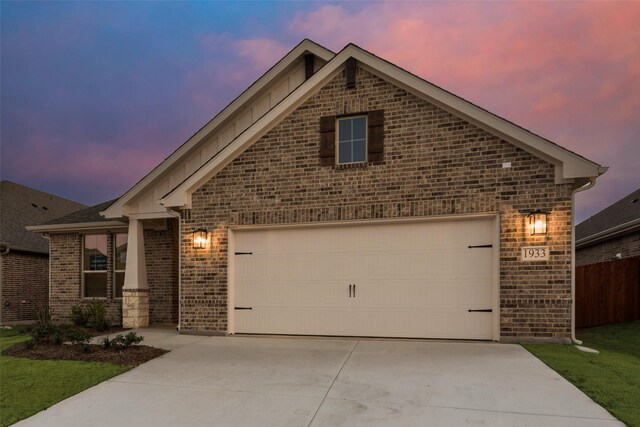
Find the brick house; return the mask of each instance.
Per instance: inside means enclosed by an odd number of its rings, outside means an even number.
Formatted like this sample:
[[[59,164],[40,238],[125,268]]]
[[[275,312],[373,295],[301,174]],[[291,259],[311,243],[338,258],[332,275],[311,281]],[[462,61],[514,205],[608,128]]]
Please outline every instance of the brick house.
[[[183,334],[233,334],[237,333],[447,338],[507,341],[533,340],[568,341],[573,334],[573,197],[607,169],[488,112],[352,44],[336,54],[306,39],[118,200],[92,210],[102,218],[77,219],[30,229],[50,234],[52,267],[50,304],[60,319],[74,303],[99,296],[113,308],[122,304],[124,325],[134,327],[170,320],[162,313],[171,313]]]
[[[640,256],[640,188],[579,224],[575,227],[576,239],[576,265],[581,266],[604,262],[616,259],[623,259]]]
[[[85,205],[5,180],[1,180],[0,186],[0,325],[34,320],[38,309],[47,305],[49,290],[48,241],[40,235],[27,231],[26,225],[39,224],[68,213],[86,207]]]

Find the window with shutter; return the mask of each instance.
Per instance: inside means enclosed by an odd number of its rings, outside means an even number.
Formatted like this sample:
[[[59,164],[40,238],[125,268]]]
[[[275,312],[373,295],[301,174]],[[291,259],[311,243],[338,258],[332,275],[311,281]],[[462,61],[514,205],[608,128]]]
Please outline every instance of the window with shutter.
[[[327,116],[320,118],[320,163],[324,166],[328,166],[361,163],[381,163],[384,159],[384,113],[382,109],[345,117]]]

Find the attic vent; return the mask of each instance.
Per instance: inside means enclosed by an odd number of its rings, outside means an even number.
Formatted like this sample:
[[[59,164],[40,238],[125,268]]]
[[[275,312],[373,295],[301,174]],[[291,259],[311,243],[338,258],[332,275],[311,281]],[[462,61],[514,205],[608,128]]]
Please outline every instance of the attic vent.
[[[314,73],[314,55],[312,54],[306,54],[304,58],[305,58],[305,80],[309,79]]]
[[[629,203],[633,204],[637,203],[639,200],[640,199],[636,198],[630,201],[632,202]]]

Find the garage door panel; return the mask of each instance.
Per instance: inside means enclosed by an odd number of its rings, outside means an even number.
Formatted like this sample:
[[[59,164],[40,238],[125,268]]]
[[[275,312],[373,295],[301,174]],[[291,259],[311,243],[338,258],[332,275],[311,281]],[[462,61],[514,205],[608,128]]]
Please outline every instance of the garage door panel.
[[[260,230],[242,230],[235,233],[235,247],[240,251],[254,253],[235,257],[235,306],[252,306],[252,310],[235,310],[235,333],[261,333],[490,339],[492,331],[491,313],[468,313],[469,309],[492,308],[493,248],[468,249],[469,245],[492,244],[492,220],[454,221]],[[349,296],[349,284],[356,284],[356,297]]]

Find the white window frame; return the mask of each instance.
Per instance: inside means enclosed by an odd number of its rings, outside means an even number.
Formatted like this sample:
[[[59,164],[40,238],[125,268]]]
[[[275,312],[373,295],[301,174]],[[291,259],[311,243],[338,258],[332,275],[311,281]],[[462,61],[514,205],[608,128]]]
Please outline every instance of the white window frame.
[[[335,139],[336,164],[341,165],[358,164],[367,163],[368,159],[368,116],[365,114],[359,114],[357,115],[338,117],[336,118],[335,129],[336,129],[335,134],[336,135]],[[357,161],[343,162],[340,161],[340,120],[351,120],[364,117],[365,121],[365,159],[361,161]],[[353,148],[353,139],[351,139],[350,142]],[[353,135],[353,125],[352,127],[352,137]]]
[[[125,273],[125,270],[118,270],[116,269],[117,263],[116,252],[117,254],[117,235],[124,235],[128,237],[128,233],[115,233],[112,235],[113,241],[113,251],[112,255],[113,259],[112,263],[113,267],[112,290],[112,297],[115,299],[122,299],[122,296],[118,297],[116,295],[117,273]],[[126,259],[125,261],[125,268],[126,270]]]
[[[82,251],[81,260],[82,282],[82,299],[97,299],[104,300],[108,299],[109,294],[108,291],[109,286],[108,279],[108,249],[107,252],[107,268],[104,270],[85,270],[85,264],[84,266],[85,259],[86,241],[86,237],[89,236],[99,235],[100,236],[106,236],[107,242],[107,249],[109,242],[109,233],[89,233],[87,234],[82,234]],[[85,274],[105,274],[106,278],[106,291],[107,295],[103,297],[95,297],[86,295],[86,285]]]

